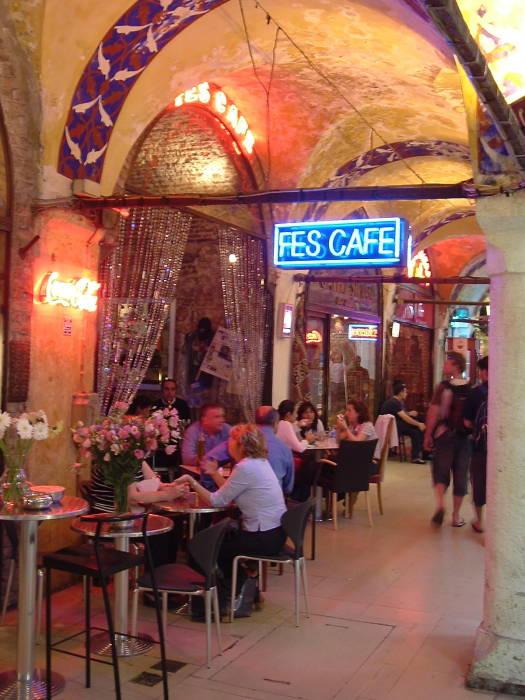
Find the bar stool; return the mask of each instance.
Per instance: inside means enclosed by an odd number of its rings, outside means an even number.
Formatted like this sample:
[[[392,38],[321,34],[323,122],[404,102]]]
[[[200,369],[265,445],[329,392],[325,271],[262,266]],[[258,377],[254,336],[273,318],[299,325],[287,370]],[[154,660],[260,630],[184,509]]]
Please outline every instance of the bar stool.
[[[163,698],[168,700],[167,674],[164,635],[160,610],[160,602],[148,540],[147,529],[148,513],[128,513],[123,515],[99,514],[81,516],[82,521],[96,521],[96,531],[92,543],[64,548],[44,556],[43,560],[46,582],[46,659],[47,699],[51,699],[51,653],[53,649],[57,651],[85,659],[85,684],[88,689],[91,685],[91,660],[113,665],[116,700],[121,700],[120,679],[113,621],[108,590],[109,577],[126,570],[145,564],[151,578],[151,587],[155,597],[163,682]],[[85,577],[85,617],[84,630],[58,642],[51,644],[51,572],[52,568]],[[112,663],[91,657],[91,630],[100,628],[92,626],[90,620],[90,593],[91,581],[95,577],[101,583],[112,654]],[[144,554],[134,554],[104,547],[102,529],[105,524],[124,523],[142,518],[142,536],[144,544]],[[85,654],[83,655],[57,648],[60,644],[82,634],[85,638]]]

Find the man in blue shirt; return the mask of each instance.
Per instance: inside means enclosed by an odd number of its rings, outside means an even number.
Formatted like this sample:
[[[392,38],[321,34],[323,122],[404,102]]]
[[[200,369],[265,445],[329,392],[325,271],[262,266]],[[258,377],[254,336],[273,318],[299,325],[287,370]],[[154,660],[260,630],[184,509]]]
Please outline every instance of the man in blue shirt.
[[[288,446],[274,434],[279,420],[279,413],[272,406],[262,406],[257,409],[255,416],[255,423],[264,436],[268,453],[268,460],[285,494],[291,493],[294,485],[294,465],[292,452]],[[215,459],[219,463],[229,460],[227,441],[217,446],[205,455],[205,459]]]
[[[182,447],[182,465],[199,466],[203,458],[214,448],[228,440],[231,426],[225,422],[225,412],[224,407],[218,404],[206,404],[201,407],[200,420],[190,425],[185,432]],[[200,479],[204,486],[215,489],[215,485],[212,479],[203,474]]]

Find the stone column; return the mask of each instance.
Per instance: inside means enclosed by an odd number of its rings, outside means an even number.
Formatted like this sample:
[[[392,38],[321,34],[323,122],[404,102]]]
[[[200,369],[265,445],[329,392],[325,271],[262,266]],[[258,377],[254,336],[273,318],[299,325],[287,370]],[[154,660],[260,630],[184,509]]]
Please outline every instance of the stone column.
[[[484,603],[484,618],[477,631],[474,659],[467,681],[468,687],[525,695],[525,414],[524,406],[525,394],[525,190],[507,196],[499,195],[478,200],[477,207],[478,220],[487,237],[487,268],[491,279],[489,344],[490,364],[488,420],[489,424],[486,536],[486,565]]]

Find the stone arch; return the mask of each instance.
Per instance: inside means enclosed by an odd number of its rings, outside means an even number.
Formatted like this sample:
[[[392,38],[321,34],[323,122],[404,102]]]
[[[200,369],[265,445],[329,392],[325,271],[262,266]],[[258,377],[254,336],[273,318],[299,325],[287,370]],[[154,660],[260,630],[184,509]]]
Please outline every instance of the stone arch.
[[[199,18],[229,0],[158,0],[154,3],[147,0],[136,0],[108,31],[92,55],[81,76],[71,101],[59,153],[58,172],[71,179],[89,179],[100,183],[106,151],[113,128],[131,88],[158,53],[176,36]]]

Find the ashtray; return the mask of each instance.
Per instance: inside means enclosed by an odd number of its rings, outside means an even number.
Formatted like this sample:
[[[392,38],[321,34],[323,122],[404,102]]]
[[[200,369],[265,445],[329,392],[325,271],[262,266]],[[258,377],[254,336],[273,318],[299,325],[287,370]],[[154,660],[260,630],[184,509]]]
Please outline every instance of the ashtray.
[[[25,509],[34,510],[42,510],[50,507],[53,503],[53,498],[50,494],[44,493],[40,493],[36,492],[34,493],[30,493],[23,501]]]

